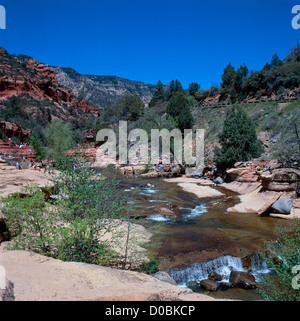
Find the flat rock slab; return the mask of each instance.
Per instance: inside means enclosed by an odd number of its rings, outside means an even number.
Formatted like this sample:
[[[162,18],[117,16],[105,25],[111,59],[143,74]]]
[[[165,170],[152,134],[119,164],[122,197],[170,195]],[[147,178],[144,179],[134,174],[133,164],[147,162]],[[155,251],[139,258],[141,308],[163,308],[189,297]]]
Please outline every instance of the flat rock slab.
[[[264,192],[260,192],[260,188],[250,193],[242,195],[239,196],[240,202],[240,203],[231,208],[226,209],[228,212],[241,213],[254,213],[260,215],[267,211],[272,205],[277,200],[281,197],[282,193],[268,191]]]
[[[179,186],[185,191],[190,193],[194,193],[196,195],[200,198],[206,198],[223,196],[224,194],[219,191],[215,189],[210,186],[207,186],[199,185],[195,183],[178,183],[178,187]]]
[[[61,301],[65,300],[72,301],[82,300],[119,301],[135,301],[158,300],[166,301],[171,300],[196,301],[214,301],[214,299],[204,295],[194,293],[190,290],[181,288],[159,280],[149,275],[136,272],[120,270],[82,263],[68,262],[64,262],[29,252],[25,251],[7,251],[0,248],[0,263],[5,269],[7,279],[11,281],[14,285],[14,295],[16,301]]]

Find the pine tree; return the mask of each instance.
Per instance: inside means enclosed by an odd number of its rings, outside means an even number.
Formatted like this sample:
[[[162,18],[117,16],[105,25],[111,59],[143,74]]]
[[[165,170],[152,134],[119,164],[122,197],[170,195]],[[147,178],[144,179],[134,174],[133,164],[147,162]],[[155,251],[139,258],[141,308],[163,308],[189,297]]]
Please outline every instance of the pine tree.
[[[221,149],[217,147],[215,150],[215,159],[217,166],[221,169],[225,169],[231,167],[236,161],[246,161],[260,156],[263,150],[261,144],[257,141],[257,137],[254,124],[241,107],[234,106],[227,111],[224,123],[223,130],[219,135],[219,141],[222,147]]]
[[[271,67],[275,66],[279,66],[282,65],[282,61],[281,61],[276,53],[275,53],[272,58],[271,65]]]
[[[225,89],[230,89],[234,87],[234,84],[237,76],[237,72],[235,71],[234,66],[233,68],[230,61],[229,63],[225,69],[222,77],[222,87]]]
[[[191,96],[195,96],[196,92],[198,92],[200,88],[200,85],[198,83],[194,82],[193,82],[189,84],[189,93]]]
[[[172,97],[170,99],[167,106],[167,114],[174,118],[177,122],[178,124],[178,128],[182,131],[184,131],[184,129],[191,129],[194,123],[194,119],[192,115],[186,95],[184,91],[179,91],[175,93],[174,93]]]
[[[149,107],[154,107],[157,103],[159,101],[164,101],[165,99],[165,92],[164,88],[163,83],[159,80],[156,86],[156,88],[153,96],[149,104]]]

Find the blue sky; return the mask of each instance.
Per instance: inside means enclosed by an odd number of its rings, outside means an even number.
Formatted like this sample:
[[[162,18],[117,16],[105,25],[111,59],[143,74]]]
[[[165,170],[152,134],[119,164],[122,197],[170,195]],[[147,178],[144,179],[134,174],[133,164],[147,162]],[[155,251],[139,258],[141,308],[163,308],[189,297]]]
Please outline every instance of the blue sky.
[[[277,53],[281,59],[286,57],[298,38],[300,40],[300,30],[294,30],[291,26],[292,15],[291,11],[293,6],[299,4],[294,0],[225,0],[202,1],[190,0],[89,0],[83,1],[73,0],[0,0],[0,4],[6,8],[7,16],[7,30],[0,30],[0,46],[4,47],[9,53],[26,54],[46,64],[58,66],[71,67],[84,74],[113,75],[154,84],[160,79],[166,85],[173,79],[179,79],[186,89],[190,82],[198,82],[204,90],[215,83],[220,83],[223,71],[230,60],[237,69],[244,61],[250,70],[258,70]]]

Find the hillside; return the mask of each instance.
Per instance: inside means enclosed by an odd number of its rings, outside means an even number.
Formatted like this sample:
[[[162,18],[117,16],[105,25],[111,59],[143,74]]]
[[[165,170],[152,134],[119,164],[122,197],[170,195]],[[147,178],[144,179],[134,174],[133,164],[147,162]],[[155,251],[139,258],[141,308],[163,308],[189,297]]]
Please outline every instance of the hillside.
[[[132,81],[114,76],[91,76],[81,75],[71,68],[52,67],[42,63],[28,56],[9,54],[4,48],[0,48],[0,121],[7,122],[0,129],[0,140],[12,137],[11,132],[5,129],[12,126],[20,126],[22,130],[36,133],[42,141],[45,141],[42,132],[49,122],[61,119],[71,123],[75,136],[75,141],[80,144],[84,139],[84,130],[93,129],[96,119],[102,114],[102,109],[116,102],[126,92],[139,94],[144,103],[148,104],[152,97],[155,87],[154,85],[146,85],[141,82]],[[16,142],[23,139],[28,140],[28,135],[17,135]]]
[[[155,90],[155,85],[147,85],[141,82],[133,81],[115,76],[85,75],[80,74],[72,68],[55,67],[54,70],[60,85],[71,90],[74,95],[81,97],[95,105],[95,106],[104,108],[110,105],[112,105],[126,93],[137,93],[141,98],[145,105],[148,105],[152,97]]]
[[[264,153],[260,158],[267,159],[271,159],[276,158],[283,162],[285,166],[299,166],[299,157],[300,143],[297,131],[300,127],[300,101],[296,100],[293,102],[270,102],[242,103],[241,105],[248,115],[255,122],[258,140],[261,142],[264,148]],[[205,128],[206,159],[212,161],[214,148],[218,143],[218,135],[222,130],[226,112],[229,107],[216,105],[208,107],[197,107],[193,108],[193,113],[197,128]]]

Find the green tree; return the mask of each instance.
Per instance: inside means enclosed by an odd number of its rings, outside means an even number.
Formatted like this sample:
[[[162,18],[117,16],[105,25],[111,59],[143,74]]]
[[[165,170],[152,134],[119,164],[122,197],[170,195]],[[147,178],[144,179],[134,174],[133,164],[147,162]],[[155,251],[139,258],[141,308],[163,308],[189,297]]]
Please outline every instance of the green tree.
[[[190,95],[195,97],[195,95],[200,89],[200,85],[198,83],[194,82],[193,82],[189,84],[189,93]]]
[[[47,154],[46,148],[43,146],[41,142],[35,134],[33,133],[31,137],[30,144],[33,148],[35,153],[36,160],[41,161],[45,159]]]
[[[161,81],[159,80],[156,86],[156,88],[153,96],[149,104],[149,107],[151,107],[155,106],[158,101],[164,101],[165,99],[165,90],[163,85]]]
[[[182,91],[184,91],[181,83],[178,79],[174,80],[171,80],[170,84],[169,85],[169,99],[176,93]]]
[[[247,161],[254,157],[259,157],[263,150],[261,144],[257,141],[257,137],[254,124],[245,111],[239,106],[234,106],[227,111],[222,132],[219,135],[219,141],[222,147],[223,148],[215,148],[215,159],[217,166],[221,169],[225,169],[232,166],[236,161]]]
[[[70,149],[74,147],[73,133],[71,128],[71,124],[63,122],[63,120],[58,120],[58,121],[50,123],[46,129],[44,130],[44,134],[46,138],[48,145],[48,156],[52,158],[57,161],[58,161],[63,157],[65,152]]]
[[[222,88],[226,89],[230,89],[234,87],[235,81],[236,81],[237,73],[234,68],[231,64],[231,62],[229,62],[229,63],[225,69],[222,77]]]
[[[194,119],[192,115],[186,95],[184,91],[179,91],[174,94],[173,95],[170,99],[167,106],[167,114],[171,116],[178,124],[178,128],[182,131],[185,129],[191,129],[194,124]]]
[[[143,102],[138,94],[133,94],[127,93],[121,97],[116,104],[116,110],[119,114],[122,119],[133,121],[137,120],[138,118],[142,116],[144,111],[145,107]]]

